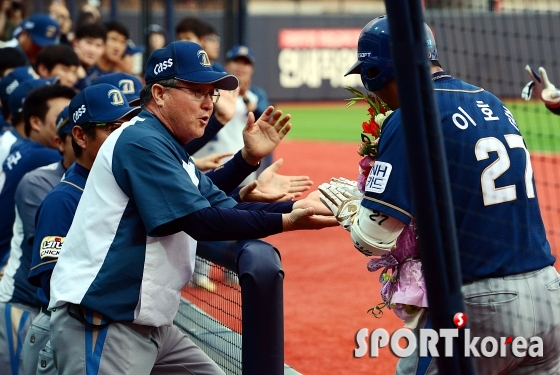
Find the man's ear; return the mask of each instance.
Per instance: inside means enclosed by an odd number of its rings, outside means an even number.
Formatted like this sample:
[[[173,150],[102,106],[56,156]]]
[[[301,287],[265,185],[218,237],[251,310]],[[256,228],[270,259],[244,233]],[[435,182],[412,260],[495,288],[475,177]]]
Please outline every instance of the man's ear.
[[[41,131],[41,127],[43,126],[43,121],[37,116],[31,116],[29,120],[30,126],[32,131],[33,130],[39,132]]]
[[[154,84],[152,87],[151,92],[152,90],[152,96],[156,105],[161,106],[163,106],[164,102],[164,94],[166,90],[162,85],[158,84]]]
[[[64,143],[61,138],[57,135],[54,140],[58,150],[59,150],[60,153],[63,153],[64,151]]]
[[[72,129],[72,136],[74,140],[79,146],[81,148],[86,150],[88,138],[81,126],[74,126]]]

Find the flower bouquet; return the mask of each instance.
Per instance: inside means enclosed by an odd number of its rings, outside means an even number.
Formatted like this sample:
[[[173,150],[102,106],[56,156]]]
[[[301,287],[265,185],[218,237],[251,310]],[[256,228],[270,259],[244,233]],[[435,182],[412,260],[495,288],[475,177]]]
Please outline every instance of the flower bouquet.
[[[360,91],[352,87],[348,86],[345,88],[355,96],[348,99],[347,108],[360,101],[366,102],[369,106],[368,110],[369,120],[362,123],[361,143],[357,151],[362,158],[359,163],[358,189],[362,193],[364,193],[366,181],[370,171],[374,164],[378,154],[378,144],[383,122],[393,111],[382,101],[377,97],[370,94],[364,94]]]
[[[414,221],[411,222],[399,236],[395,247],[390,254],[386,254],[379,258],[372,258],[366,266],[371,273],[383,268],[379,280],[382,284],[381,295],[383,302],[370,310],[375,317],[381,317],[383,313],[382,309],[386,307],[394,311],[397,316],[404,321],[405,327],[414,328],[422,314],[428,306],[425,282],[422,269]]]

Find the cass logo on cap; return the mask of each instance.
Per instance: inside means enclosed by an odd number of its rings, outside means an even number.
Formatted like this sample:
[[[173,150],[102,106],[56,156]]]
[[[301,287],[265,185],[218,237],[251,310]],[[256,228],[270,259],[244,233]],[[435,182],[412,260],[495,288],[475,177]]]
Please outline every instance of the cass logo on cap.
[[[118,82],[118,85],[121,91],[125,94],[134,94],[135,90],[134,81],[130,79],[123,79]]]
[[[54,257],[58,258],[61,249],[64,242],[65,237],[53,236],[45,236],[41,242],[40,249],[40,255],[41,259],[48,257]]]
[[[86,112],[86,108],[85,104],[82,104],[73,114],[73,120],[75,124],[79,118]]]
[[[154,74],[157,75],[168,68],[172,66],[173,66],[173,60],[174,59],[170,58],[165,61],[155,64],[154,70]]]
[[[371,53],[369,52],[358,52],[358,58],[370,57]]]
[[[203,66],[211,66],[211,64],[207,54],[204,50],[199,50],[197,54],[199,58],[201,58],[200,64]]]
[[[112,89],[108,91],[108,96],[111,100],[111,104],[116,106],[117,105],[122,105],[124,104],[124,100],[121,91],[117,89]]]

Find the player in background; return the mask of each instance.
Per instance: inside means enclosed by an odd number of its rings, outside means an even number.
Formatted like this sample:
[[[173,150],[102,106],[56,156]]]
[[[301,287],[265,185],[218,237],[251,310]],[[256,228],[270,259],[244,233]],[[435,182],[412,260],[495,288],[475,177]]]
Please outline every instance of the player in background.
[[[70,96],[71,90],[48,89],[46,94],[47,99],[32,97],[40,106],[23,111],[24,100],[33,89],[50,84],[54,81],[38,79],[36,80],[27,80],[20,83],[10,95],[8,103],[13,121],[18,121],[14,124],[17,132],[13,132],[9,135],[19,134],[23,127],[24,136],[17,137],[11,146],[8,154],[3,163],[0,173],[0,211],[2,215],[0,219],[0,258],[2,266],[6,264],[12,236],[12,227],[15,219],[14,196],[16,187],[25,173],[37,168],[60,160],[60,155],[56,149],[54,123],[57,113],[62,109],[58,104],[61,91],[66,91],[66,95]],[[50,107],[54,108],[49,113]]]
[[[80,61],[75,51],[69,45],[52,45],[44,48],[37,56],[36,71],[41,78],[48,78],[57,77],[59,80],[59,84],[70,87],[74,87],[78,80],[78,72],[81,66]]]
[[[118,71],[122,71],[126,68],[123,64],[123,60],[127,47],[127,41],[131,34],[125,24],[115,20],[103,23],[107,32],[107,36],[105,44],[105,50],[101,57],[96,63],[95,68],[98,72],[98,76],[111,73]]]
[[[19,301],[28,301],[29,305],[35,305],[37,301],[41,302],[37,287],[30,284],[27,279],[31,263],[33,247],[33,239],[35,232],[35,218],[37,209],[49,191],[60,182],[63,175],[76,159],[72,147],[70,128],[62,126],[68,122],[68,106],[57,117],[57,139],[58,149],[62,156],[61,161],[37,169],[26,174],[20,182],[16,191],[16,222],[13,229],[20,228],[24,232],[14,233],[10,255],[10,262],[15,261],[19,266],[10,279],[9,273],[4,277],[4,281],[0,281],[0,295],[9,294],[20,295]],[[39,349],[43,348],[46,340],[42,341],[45,332],[40,319],[43,313],[40,312],[33,320],[25,338],[22,343],[20,374],[35,374],[37,370],[37,365],[38,350],[34,351],[41,341],[43,345]],[[29,367],[32,361],[34,366]],[[20,243],[19,247],[14,245]]]
[[[44,47],[58,43],[60,35],[60,30],[57,22],[46,14],[35,14],[22,22],[13,32],[15,39],[3,45],[6,47],[13,47],[17,48],[23,53],[27,60],[26,65],[33,66],[36,62],[37,55]]]
[[[99,23],[86,23],[77,26],[74,39],[72,41],[72,45],[80,60],[81,64],[81,68],[79,71],[79,79],[74,88],[81,90],[90,85],[92,81],[100,75],[96,67],[96,65],[105,51],[105,44],[107,37],[107,32],[105,26]]]
[[[221,72],[225,72],[227,70],[218,61],[220,54],[220,47],[221,39],[213,26],[199,18],[193,17],[185,17],[176,25],[176,40],[181,41],[190,41],[200,44],[206,52],[211,63],[213,70]]]
[[[196,240],[257,238],[286,230],[320,228],[337,224],[334,218],[313,215],[315,209],[329,212],[311,200],[284,203],[275,207],[265,204],[239,204],[217,189],[208,178],[197,170],[183,148],[190,140],[202,135],[217,99],[216,88],[231,90],[237,87],[237,78],[212,70],[207,56],[197,43],[175,42],[150,54],[147,64],[146,85],[141,94],[142,113],[115,131],[100,148],[61,251],[50,282],[51,340],[56,365],[60,375],[85,371],[86,363],[96,368],[99,374],[134,374],[151,369],[177,367],[201,374],[224,374],[221,369],[172,324],[179,305],[181,291],[192,275]],[[270,152],[290,129],[289,119],[270,107],[256,123],[252,117],[247,124],[249,145],[242,150],[237,160],[255,168],[262,157]],[[83,357],[85,338],[92,329],[97,331],[96,351]],[[106,237],[102,227],[114,233]],[[171,66],[162,63],[170,59],[175,63]],[[97,230],[91,233],[84,225]],[[123,340],[128,343],[127,348],[122,347]],[[270,207],[277,212],[265,211]]]
[[[69,116],[66,122],[61,122],[58,128],[59,135],[66,134],[76,161],[65,173],[63,179],[45,198],[37,211],[36,220],[36,233],[33,243],[31,269],[28,273],[29,282],[38,288],[38,297],[41,303],[41,313],[35,318],[26,338],[23,350],[24,375],[39,374],[56,374],[49,342],[49,326],[51,313],[47,309],[49,301],[49,286],[50,276],[58,258],[58,255],[74,216],[75,211],[86,183],[87,177],[100,147],[110,134],[124,122],[139,112],[140,107],[130,107],[125,95],[112,97],[106,94],[117,87],[101,82],[85,89],[70,103],[69,112],[76,113],[83,106],[89,106],[89,112],[74,116],[79,120],[78,125]]]
[[[427,55],[429,59],[444,139],[450,179],[466,310],[471,336],[526,337],[538,336],[543,339],[544,358],[515,358],[510,351],[506,357],[474,358],[478,375],[505,373],[556,374],[560,372],[560,291],[557,287],[560,277],[553,265],[555,260],[547,240],[538,202],[529,154],[512,114],[497,97],[489,92],[453,77],[442,69],[431,30],[426,24],[425,30]],[[364,87],[389,105],[394,111],[384,122],[379,144],[378,158],[370,173],[361,205],[350,227],[352,239],[356,247],[366,255],[382,255],[390,252],[402,230],[415,216],[406,161],[399,98],[391,54],[388,21],[384,15],[371,21],[363,28],[358,41],[358,60],[346,74],[360,74]],[[410,357],[399,359],[396,374],[438,374],[434,358],[430,363],[419,361],[419,353],[415,352]],[[418,336],[418,330],[426,325],[430,318],[429,308],[414,331]],[[468,116],[470,120],[458,121],[458,116]],[[339,207],[332,205],[335,215]]]
[[[551,112],[560,116],[560,91],[549,80],[546,70],[541,66],[538,73],[533,70],[528,64],[525,68],[526,72],[531,79],[531,81],[527,83],[522,92],[521,97],[528,101],[531,97],[533,95],[540,99]]]
[[[2,206],[2,226],[6,225],[11,211],[13,228],[9,236],[11,240],[8,245],[9,257],[4,276],[0,281],[0,368],[9,369],[12,375],[17,375],[22,362],[21,355],[24,339],[31,322],[38,312],[40,305],[37,295],[37,288],[31,285],[27,280],[31,261],[32,249],[29,242],[34,235],[35,211],[48,191],[56,184],[65,169],[73,160],[60,161],[62,147],[60,139],[50,131],[56,128],[56,117],[68,103],[75,93],[73,89],[64,86],[46,85],[47,80],[25,81],[12,95],[17,95],[19,90],[25,89],[26,85],[33,82],[39,86],[28,94],[23,105],[23,114],[29,139],[24,140],[14,146],[7,162],[14,160],[7,168],[5,162],[6,183],[0,194]],[[59,149],[51,151],[51,142]],[[34,165],[46,167],[38,169],[33,168]],[[8,207],[10,200],[13,207]]]

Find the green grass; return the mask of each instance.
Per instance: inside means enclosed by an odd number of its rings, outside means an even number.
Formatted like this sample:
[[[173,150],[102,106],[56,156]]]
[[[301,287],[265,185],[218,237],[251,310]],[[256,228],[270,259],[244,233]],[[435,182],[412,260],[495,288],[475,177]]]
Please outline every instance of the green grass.
[[[327,104],[303,106],[301,104],[295,105],[278,105],[283,112],[291,114],[293,127],[289,134],[287,139],[337,141],[344,142],[354,142],[359,145],[362,121],[368,121],[367,105],[359,103],[349,108],[345,107],[346,101],[342,100]],[[556,116],[546,109],[542,103],[536,100],[528,102],[520,101],[505,101],[506,105],[512,112],[528,146],[529,150],[533,151],[560,152],[560,116]]]

